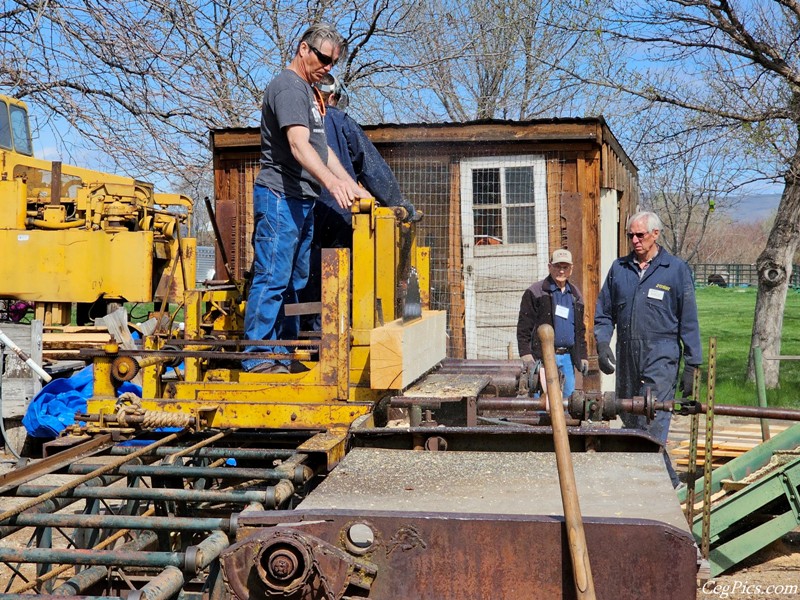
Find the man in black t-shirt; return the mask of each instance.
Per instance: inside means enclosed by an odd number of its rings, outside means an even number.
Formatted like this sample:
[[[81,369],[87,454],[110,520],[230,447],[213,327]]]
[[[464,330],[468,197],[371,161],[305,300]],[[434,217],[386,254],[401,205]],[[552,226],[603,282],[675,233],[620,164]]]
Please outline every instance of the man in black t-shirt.
[[[323,185],[343,208],[349,207],[354,199],[369,196],[345,170],[333,152],[329,150],[324,129],[325,104],[312,85],[324,76],[346,52],[346,41],[327,24],[311,26],[302,36],[293,61],[267,86],[262,107],[261,130],[261,167],[254,189],[253,277],[247,301],[245,317],[245,338],[251,340],[297,339],[299,326],[298,318],[284,316],[283,304],[296,302],[297,291],[305,286],[308,278],[310,249],[313,230],[313,205]],[[288,373],[290,365],[283,362],[254,358],[241,361],[245,371]],[[244,349],[250,352],[288,353],[287,347],[250,345]]]

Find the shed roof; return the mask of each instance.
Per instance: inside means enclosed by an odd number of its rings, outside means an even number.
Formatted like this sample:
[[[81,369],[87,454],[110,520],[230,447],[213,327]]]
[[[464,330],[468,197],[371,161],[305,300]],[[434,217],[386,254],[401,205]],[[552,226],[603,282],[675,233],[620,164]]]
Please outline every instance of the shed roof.
[[[619,143],[603,117],[592,117],[544,118],[525,121],[501,120],[495,119],[450,123],[419,123],[363,125],[363,129],[374,144],[417,144],[424,143],[441,144],[509,142],[589,142],[599,145],[606,144],[631,173],[638,173],[638,169]],[[258,147],[260,143],[259,127],[215,129],[211,131],[212,146],[219,148],[251,146]]]

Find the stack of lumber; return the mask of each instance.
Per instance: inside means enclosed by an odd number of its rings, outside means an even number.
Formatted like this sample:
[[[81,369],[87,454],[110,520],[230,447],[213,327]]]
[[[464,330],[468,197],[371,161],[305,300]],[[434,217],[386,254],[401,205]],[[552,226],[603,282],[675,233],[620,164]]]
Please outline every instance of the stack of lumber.
[[[80,348],[100,348],[114,340],[106,326],[65,326],[57,328],[46,327],[42,335],[43,359],[56,360],[70,358],[79,358]]]
[[[739,422],[732,420],[719,421],[715,420],[715,424],[712,448],[712,467],[716,468],[752,449],[762,442],[762,434],[760,422],[752,420],[743,420]],[[669,451],[672,456],[674,464],[685,469],[689,465],[690,445],[690,425],[687,417],[686,422],[675,423],[670,432],[670,447]],[[697,466],[702,467],[705,462],[705,418],[701,416],[699,422],[699,430],[697,456]],[[771,421],[769,427],[772,437],[794,424],[791,422],[781,422]]]

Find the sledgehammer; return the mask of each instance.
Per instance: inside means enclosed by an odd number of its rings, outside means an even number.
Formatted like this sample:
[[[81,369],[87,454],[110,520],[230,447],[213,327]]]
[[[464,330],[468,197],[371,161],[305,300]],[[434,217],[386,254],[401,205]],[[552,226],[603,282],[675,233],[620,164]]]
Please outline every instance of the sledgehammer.
[[[595,593],[578,496],[570,450],[558,373],[555,359],[554,332],[552,326],[545,324],[537,328],[537,333],[541,342],[549,408],[552,425],[557,467],[571,559],[575,587],[578,600],[595,600]]]

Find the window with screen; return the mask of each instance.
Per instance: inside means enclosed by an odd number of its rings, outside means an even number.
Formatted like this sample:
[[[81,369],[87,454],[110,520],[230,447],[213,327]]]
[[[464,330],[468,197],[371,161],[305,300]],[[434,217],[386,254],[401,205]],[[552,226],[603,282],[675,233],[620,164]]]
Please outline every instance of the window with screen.
[[[479,245],[534,244],[536,240],[534,185],[534,167],[525,165],[515,166],[500,166],[494,167],[476,167],[471,170],[472,182],[472,201],[474,232],[474,244]]]

